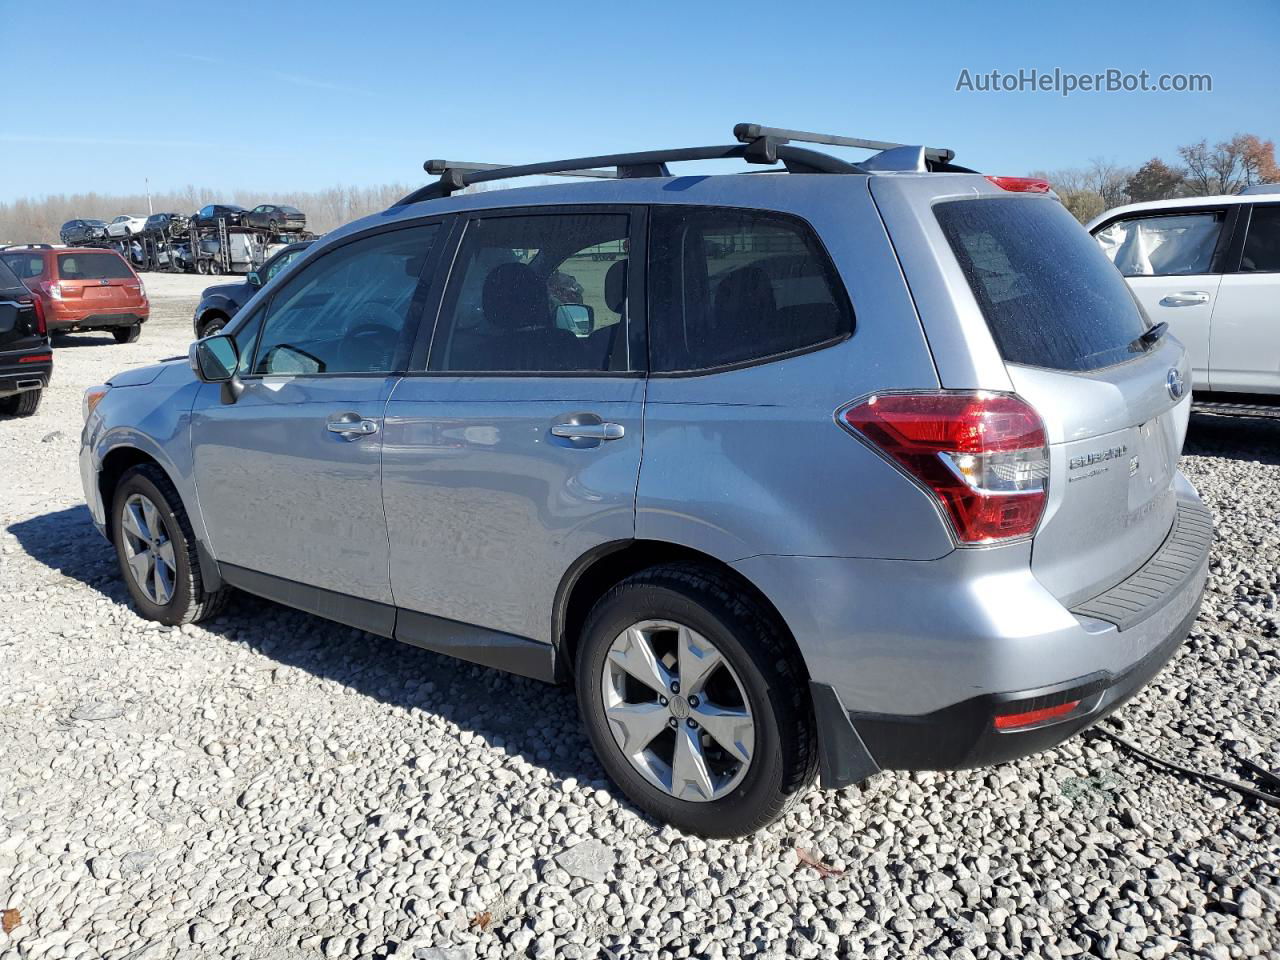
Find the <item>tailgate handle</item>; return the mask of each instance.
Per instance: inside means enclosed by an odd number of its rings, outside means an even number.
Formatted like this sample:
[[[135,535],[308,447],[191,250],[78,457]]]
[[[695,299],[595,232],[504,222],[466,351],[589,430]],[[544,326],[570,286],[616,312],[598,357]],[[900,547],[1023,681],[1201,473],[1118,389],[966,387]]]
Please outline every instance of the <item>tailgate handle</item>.
[[[1201,304],[1208,303],[1210,298],[1207,291],[1185,291],[1168,295],[1161,300],[1160,304],[1166,306],[1177,306]]]

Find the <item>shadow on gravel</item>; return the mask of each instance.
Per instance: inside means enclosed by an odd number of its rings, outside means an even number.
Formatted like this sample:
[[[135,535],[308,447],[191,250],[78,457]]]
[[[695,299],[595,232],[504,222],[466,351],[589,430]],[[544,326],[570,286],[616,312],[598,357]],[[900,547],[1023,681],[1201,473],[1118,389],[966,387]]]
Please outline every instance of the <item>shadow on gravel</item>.
[[[481,667],[384,638],[377,637],[237,591],[221,614],[199,626],[229,643],[246,645],[285,666],[335,681],[352,690],[398,708],[416,709],[441,716],[478,736],[497,749],[520,755],[560,779],[573,777],[581,781],[604,780],[604,775],[579,724],[572,691]],[[86,506],[80,505],[11,524],[8,528],[28,555],[63,576],[78,580],[116,603],[130,603],[112,546],[97,534]],[[610,793],[621,803],[628,802],[609,784]]]
[[[1223,457],[1268,465],[1280,465],[1280,419],[1249,418],[1194,414],[1191,418],[1183,453],[1192,456]]]
[[[52,344],[55,350],[84,347],[109,345],[115,343],[114,337],[109,333],[76,333],[72,334],[54,334],[52,338]]]

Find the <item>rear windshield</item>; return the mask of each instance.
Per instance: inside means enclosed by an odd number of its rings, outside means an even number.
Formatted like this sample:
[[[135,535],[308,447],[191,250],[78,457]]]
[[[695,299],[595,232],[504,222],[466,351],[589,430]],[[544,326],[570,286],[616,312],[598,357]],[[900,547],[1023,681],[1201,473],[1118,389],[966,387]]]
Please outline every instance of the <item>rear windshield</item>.
[[[59,278],[69,280],[92,279],[120,279],[133,277],[130,269],[118,255],[110,253],[75,253],[57,255]]]
[[[1094,370],[1132,359],[1138,351],[1130,345],[1148,327],[1122,277],[1089,235],[1060,204],[1045,199],[1012,197],[949,201],[935,205],[934,212],[976,298],[1002,356],[1009,362],[1068,371]]]

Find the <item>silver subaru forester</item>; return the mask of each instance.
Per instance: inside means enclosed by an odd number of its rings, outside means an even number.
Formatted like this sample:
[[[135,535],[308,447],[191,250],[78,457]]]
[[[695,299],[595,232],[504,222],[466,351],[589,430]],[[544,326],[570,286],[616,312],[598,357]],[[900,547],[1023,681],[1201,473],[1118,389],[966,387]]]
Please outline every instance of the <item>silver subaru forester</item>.
[[[1118,707],[1161,669],[1187,634],[1200,606],[1213,525],[1177,464],[1188,420],[1190,372],[1182,345],[1144,317],[1118,272],[1040,180],[983,176],[954,164],[952,152],[741,124],[734,144],[504,166],[429,161],[438,179],[386,211],[330,233],[257,293],[221,334],[195,342],[189,359],[129,370],[86,392],[81,464],[85,495],[142,615],[172,625],[209,617],[236,587],[370,632],[546,681],[575,683],[583,722],[607,772],[636,805],[658,818],[702,835],[741,835],[777,819],[820,773],[823,787],[849,786],[886,769],[952,769],[1004,761],[1055,745]],[[670,162],[737,159],[766,174],[671,175]],[[592,180],[471,193],[466,186],[547,173]],[[806,142],[877,149],[859,164],[798,144]]]

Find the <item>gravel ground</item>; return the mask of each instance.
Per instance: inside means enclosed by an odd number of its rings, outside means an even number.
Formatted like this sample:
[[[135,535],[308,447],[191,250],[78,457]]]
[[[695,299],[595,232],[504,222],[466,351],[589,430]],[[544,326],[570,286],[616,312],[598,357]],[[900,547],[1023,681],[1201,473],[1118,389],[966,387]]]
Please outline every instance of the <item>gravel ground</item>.
[[[0,422],[0,898],[0,956],[25,958],[312,957],[816,957],[1280,956],[1280,815],[1236,796],[1154,770],[1099,737],[1082,737],[1038,757],[988,770],[948,774],[882,774],[859,789],[812,793],[773,829],[741,841],[703,841],[648,822],[606,782],[578,725],[572,693],[465,665],[244,596],[207,626],[164,629],[133,615],[110,548],[91,529],[75,466],[81,389],[126,366],[184,353],[201,278],[148,277],[154,317],[132,346],[91,333],[58,343],[54,385],[33,420]],[[1239,755],[1280,770],[1277,578],[1280,424],[1195,418],[1183,467],[1215,511],[1219,533],[1203,615],[1171,666],[1118,716],[1125,733],[1156,753],[1240,779]]]

